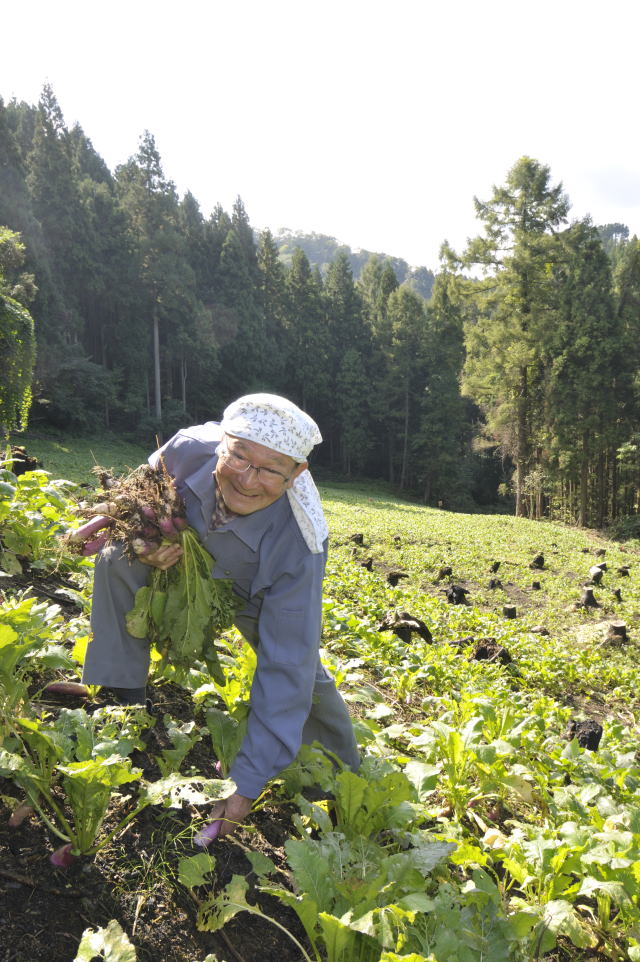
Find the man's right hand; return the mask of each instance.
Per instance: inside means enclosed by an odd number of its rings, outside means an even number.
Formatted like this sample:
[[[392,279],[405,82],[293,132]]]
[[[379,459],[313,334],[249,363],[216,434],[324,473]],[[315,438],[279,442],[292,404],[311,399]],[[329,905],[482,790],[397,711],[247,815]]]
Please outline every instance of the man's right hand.
[[[144,563],[162,570],[167,570],[175,564],[183,554],[183,549],[179,543],[165,543],[158,548],[150,552],[138,555],[138,560]]]

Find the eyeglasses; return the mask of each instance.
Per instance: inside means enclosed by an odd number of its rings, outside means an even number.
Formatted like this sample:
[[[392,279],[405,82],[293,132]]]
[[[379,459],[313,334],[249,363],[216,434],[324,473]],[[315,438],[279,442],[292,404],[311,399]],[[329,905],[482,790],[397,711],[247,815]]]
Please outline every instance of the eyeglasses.
[[[257,466],[250,463],[248,459],[238,453],[225,448],[220,454],[219,457],[225,460],[228,468],[233,471],[240,474],[252,469],[256,472],[257,478],[265,484],[270,485],[279,484],[280,482],[287,483],[292,475],[286,476],[277,470],[262,466]]]

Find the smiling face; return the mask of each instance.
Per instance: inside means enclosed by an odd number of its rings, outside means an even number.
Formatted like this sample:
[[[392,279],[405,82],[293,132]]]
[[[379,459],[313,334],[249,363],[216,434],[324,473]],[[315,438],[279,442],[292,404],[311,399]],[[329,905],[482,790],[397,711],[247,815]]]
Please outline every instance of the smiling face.
[[[306,462],[300,464],[288,455],[282,454],[259,443],[225,434],[222,450],[215,470],[215,474],[222,497],[229,510],[240,515],[247,515],[266,507],[278,500],[293,483],[295,479],[307,466]]]

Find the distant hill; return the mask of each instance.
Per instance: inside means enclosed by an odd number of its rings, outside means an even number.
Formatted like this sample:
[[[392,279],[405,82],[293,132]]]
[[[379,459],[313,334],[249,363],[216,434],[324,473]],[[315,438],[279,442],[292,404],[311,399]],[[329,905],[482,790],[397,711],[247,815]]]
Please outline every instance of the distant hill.
[[[412,267],[404,260],[386,254],[362,249],[354,251],[347,245],[339,243],[337,239],[323,234],[295,232],[281,228],[274,236],[280,252],[280,256],[284,263],[289,264],[295,248],[300,247],[306,255],[312,267],[318,266],[323,276],[339,251],[346,253],[350,263],[354,278],[357,279],[369,258],[374,255],[391,263],[399,283],[406,283],[428,301],[431,297],[435,276],[433,272],[424,266]]]

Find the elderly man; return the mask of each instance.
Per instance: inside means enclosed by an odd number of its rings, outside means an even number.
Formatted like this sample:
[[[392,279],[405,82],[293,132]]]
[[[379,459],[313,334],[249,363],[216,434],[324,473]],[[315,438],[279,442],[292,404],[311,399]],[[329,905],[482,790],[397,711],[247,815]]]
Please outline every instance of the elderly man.
[[[212,818],[221,820],[220,836],[229,833],[243,820],[267,782],[292,762],[302,744],[317,741],[355,770],[360,760],[350,718],[332,678],[319,660],[322,586],[327,552],[327,529],[317,490],[307,467],[307,456],[322,439],[316,423],[292,402],[271,394],[255,394],[242,397],[227,408],[220,423],[212,422],[181,430],[148,460],[154,465],[161,456],[187,506],[187,519],[215,560],[214,577],[233,579],[235,592],[245,601],[234,622],[257,654],[247,733],[229,773],[238,791],[213,807]],[[133,606],[135,591],[148,581],[149,564],[166,570],[180,558],[181,546],[169,543],[144,556],[141,562],[129,562],[117,546],[103,550],[96,563],[92,612],[93,639],[87,650],[83,682],[109,687],[123,704],[143,703],[149,664],[149,644],[128,634],[124,616]]]

